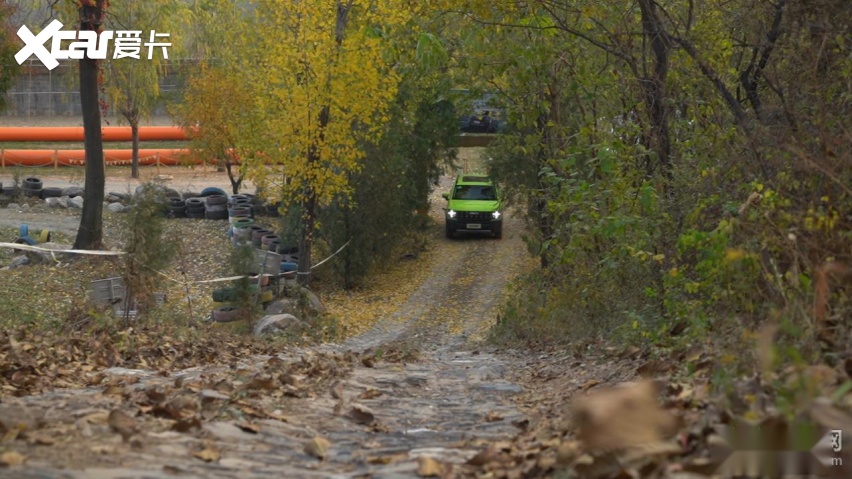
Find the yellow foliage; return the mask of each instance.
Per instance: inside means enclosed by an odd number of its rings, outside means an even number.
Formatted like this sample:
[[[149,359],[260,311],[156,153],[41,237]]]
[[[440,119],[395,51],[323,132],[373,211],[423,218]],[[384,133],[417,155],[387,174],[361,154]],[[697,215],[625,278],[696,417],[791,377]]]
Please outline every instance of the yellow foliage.
[[[245,75],[254,89],[255,101],[254,110],[260,119],[262,135],[258,148],[264,154],[247,160],[247,175],[272,198],[288,204],[304,202],[309,196],[322,206],[350,193],[349,174],[360,169],[364,154],[361,146],[364,141],[376,141],[382,133],[388,107],[395,96],[400,77],[386,59],[387,34],[408,20],[409,12],[402,3],[394,1],[381,2],[312,0],[301,2],[262,1],[258,2],[252,35],[258,40],[253,46],[252,57],[264,59],[245,65]]]

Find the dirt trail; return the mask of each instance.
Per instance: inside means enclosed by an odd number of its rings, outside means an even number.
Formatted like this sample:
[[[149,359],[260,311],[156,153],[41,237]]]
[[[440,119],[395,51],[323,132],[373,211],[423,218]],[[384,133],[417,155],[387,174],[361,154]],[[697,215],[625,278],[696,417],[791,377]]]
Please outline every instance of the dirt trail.
[[[238,427],[239,419],[214,419],[186,432],[157,429],[155,422],[126,442],[100,420],[81,428],[80,418],[100,416],[124,404],[122,398],[104,393],[103,388],[56,392],[40,396],[4,400],[5,407],[23,406],[64,427],[65,435],[51,446],[31,449],[25,469],[0,470],[0,477],[33,478],[147,478],[186,477],[228,478],[303,477],[416,477],[419,456],[430,456],[446,463],[464,463],[482,449],[482,442],[510,438],[520,430],[512,424],[524,419],[511,400],[523,389],[506,378],[517,366],[511,359],[480,350],[503,289],[522,261],[521,221],[508,217],[502,240],[472,236],[447,241],[436,227],[433,247],[438,250],[426,280],[391,317],[382,319],[372,330],[344,342],[283,352],[278,358],[291,363],[318,361],[340,371],[337,382],[303,397],[285,397],[273,416],[251,422],[256,431]],[[109,377],[139,376],[131,388],[141,391],[182,382],[225,374],[244,377],[261,371],[270,364],[269,358],[248,358],[232,371],[196,369],[164,377],[150,371],[107,371]],[[318,435],[332,442],[323,461],[305,452],[305,445]],[[209,463],[192,455],[200,450],[214,450],[220,456]],[[201,405],[221,397],[201,390]],[[243,404],[230,395],[233,404]]]

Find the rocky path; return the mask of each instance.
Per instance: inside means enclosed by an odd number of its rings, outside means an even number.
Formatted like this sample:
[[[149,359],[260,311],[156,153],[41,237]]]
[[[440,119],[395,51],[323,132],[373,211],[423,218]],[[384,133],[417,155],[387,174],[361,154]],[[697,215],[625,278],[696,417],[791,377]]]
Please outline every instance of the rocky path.
[[[311,477],[417,477],[465,463],[482,450],[483,443],[515,436],[524,420],[511,399],[523,389],[507,379],[517,363],[480,348],[504,288],[516,271],[523,256],[519,222],[509,218],[502,240],[474,236],[448,240],[436,234],[434,247],[438,250],[426,280],[391,317],[384,318],[370,331],[341,343],[283,352],[275,357],[251,357],[229,368],[199,368],[165,376],[152,371],[107,370],[100,385],[86,390],[60,390],[39,396],[0,401],[0,417],[18,414],[29,427],[27,460],[24,466],[0,470],[0,477],[30,478],[143,478],[192,477],[222,478]]]

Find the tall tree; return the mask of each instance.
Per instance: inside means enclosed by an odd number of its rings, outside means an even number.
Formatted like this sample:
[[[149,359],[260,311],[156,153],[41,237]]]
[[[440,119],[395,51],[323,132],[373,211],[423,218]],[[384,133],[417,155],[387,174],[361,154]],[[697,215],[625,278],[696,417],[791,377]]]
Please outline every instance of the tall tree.
[[[184,3],[173,0],[151,0],[143,2],[131,0],[111,0],[108,26],[114,30],[141,31],[144,38],[151,31],[162,34],[170,33],[170,37],[156,38],[155,41],[172,44],[166,49],[172,56],[167,60],[158,48],[154,50],[149,59],[143,47],[137,57],[130,56],[118,58],[114,55],[105,62],[104,75],[105,92],[111,108],[119,114],[120,122],[126,122],[132,129],[132,147],[131,178],[139,178],[139,125],[142,120],[149,117],[160,96],[159,81],[161,75],[167,66],[168,60],[173,59],[176,48],[175,42],[178,37],[172,33],[181,31],[181,20],[189,15]]]
[[[103,206],[105,183],[105,170],[101,118],[101,106],[99,100],[100,69],[98,60],[85,56],[79,60],[80,97],[83,119],[85,154],[85,181],[84,204],[80,223],[74,245],[74,249],[96,249],[101,246],[103,238]],[[104,17],[108,0],[81,0],[76,4],[79,16],[80,30],[100,32]]]
[[[250,86],[243,80],[235,76],[225,68],[203,64],[200,71],[190,79],[181,104],[175,106],[172,111],[178,121],[186,130],[197,155],[219,164],[224,164],[234,194],[239,193],[245,175],[245,160],[256,154],[257,137],[261,126],[257,120],[253,106],[255,101]]]
[[[362,0],[311,0],[294,3],[269,0],[260,2],[254,12],[260,16],[255,35],[264,40],[257,44],[263,54],[249,57],[260,59],[250,66],[247,81],[256,86],[259,111],[262,115],[267,135],[263,142],[264,156],[254,159],[248,166],[248,173],[264,190],[289,206],[299,208],[301,219],[298,277],[303,284],[309,283],[313,245],[319,209],[351,193],[350,174],[359,170],[364,157],[363,142],[378,139],[387,120],[386,111],[395,94],[399,78],[387,60],[387,33],[406,20],[408,13],[401,3],[393,1],[376,3]]]

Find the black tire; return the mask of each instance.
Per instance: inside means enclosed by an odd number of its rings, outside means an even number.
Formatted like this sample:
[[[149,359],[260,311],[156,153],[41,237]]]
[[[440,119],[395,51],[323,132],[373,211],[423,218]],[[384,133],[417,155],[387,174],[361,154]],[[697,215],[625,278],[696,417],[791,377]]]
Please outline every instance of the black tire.
[[[224,212],[227,216],[227,205],[221,204],[216,204],[214,205],[207,205],[205,206],[205,210],[209,212]]]
[[[223,195],[215,194],[206,196],[206,203],[208,206],[219,205],[227,205],[227,197]]]
[[[493,237],[496,239],[502,239],[502,226],[493,231]]]
[[[203,210],[199,211],[187,210],[186,215],[186,217],[194,219],[205,219],[206,216],[204,211]]]
[[[190,211],[199,212],[199,211],[203,212],[205,208],[205,200],[202,198],[190,198],[185,200],[185,204],[189,212]]]
[[[445,226],[445,234],[446,238],[451,239],[453,239],[455,235],[455,230],[447,223]]]
[[[221,306],[213,310],[212,315],[214,322],[232,322],[238,320],[240,317],[240,311],[238,307],[230,305]]]
[[[202,190],[200,194],[201,197],[207,197],[213,195],[217,195],[226,196],[226,195],[225,191],[220,188],[216,187],[207,187]]]
[[[243,217],[248,218],[251,213],[251,208],[243,206],[235,206],[228,210],[231,217]]]
[[[210,220],[227,220],[228,218],[227,210],[216,210],[212,211],[210,210],[206,211],[206,218]]]
[[[233,194],[235,195],[231,195],[228,199],[228,202],[233,205],[234,205],[241,202],[246,202],[250,203],[251,200],[245,195],[241,194]]]
[[[169,205],[171,208],[180,207],[185,207],[186,204],[184,199],[180,198],[170,198],[169,201]]]
[[[269,250],[269,243],[274,242],[279,242],[280,240],[279,236],[273,233],[269,233],[261,237],[261,244],[265,247],[262,249]]]
[[[294,245],[283,244],[279,246],[278,251],[279,254],[289,255],[292,254],[298,254],[300,248],[296,245]]]
[[[185,216],[185,215],[187,211],[187,207],[185,206],[172,206],[170,209],[173,215],[180,216]]]
[[[36,177],[29,177],[23,180],[23,185],[24,189],[35,190],[41,190],[43,187],[43,181]]]
[[[270,217],[280,217],[280,212],[279,210],[280,204],[269,204],[271,205],[266,205],[266,215]]]
[[[23,189],[24,196],[31,197],[40,197],[42,192],[42,188],[36,189],[32,189],[25,186]]]
[[[61,197],[62,195],[62,188],[52,187],[47,188],[43,188],[41,194],[42,198]]]

